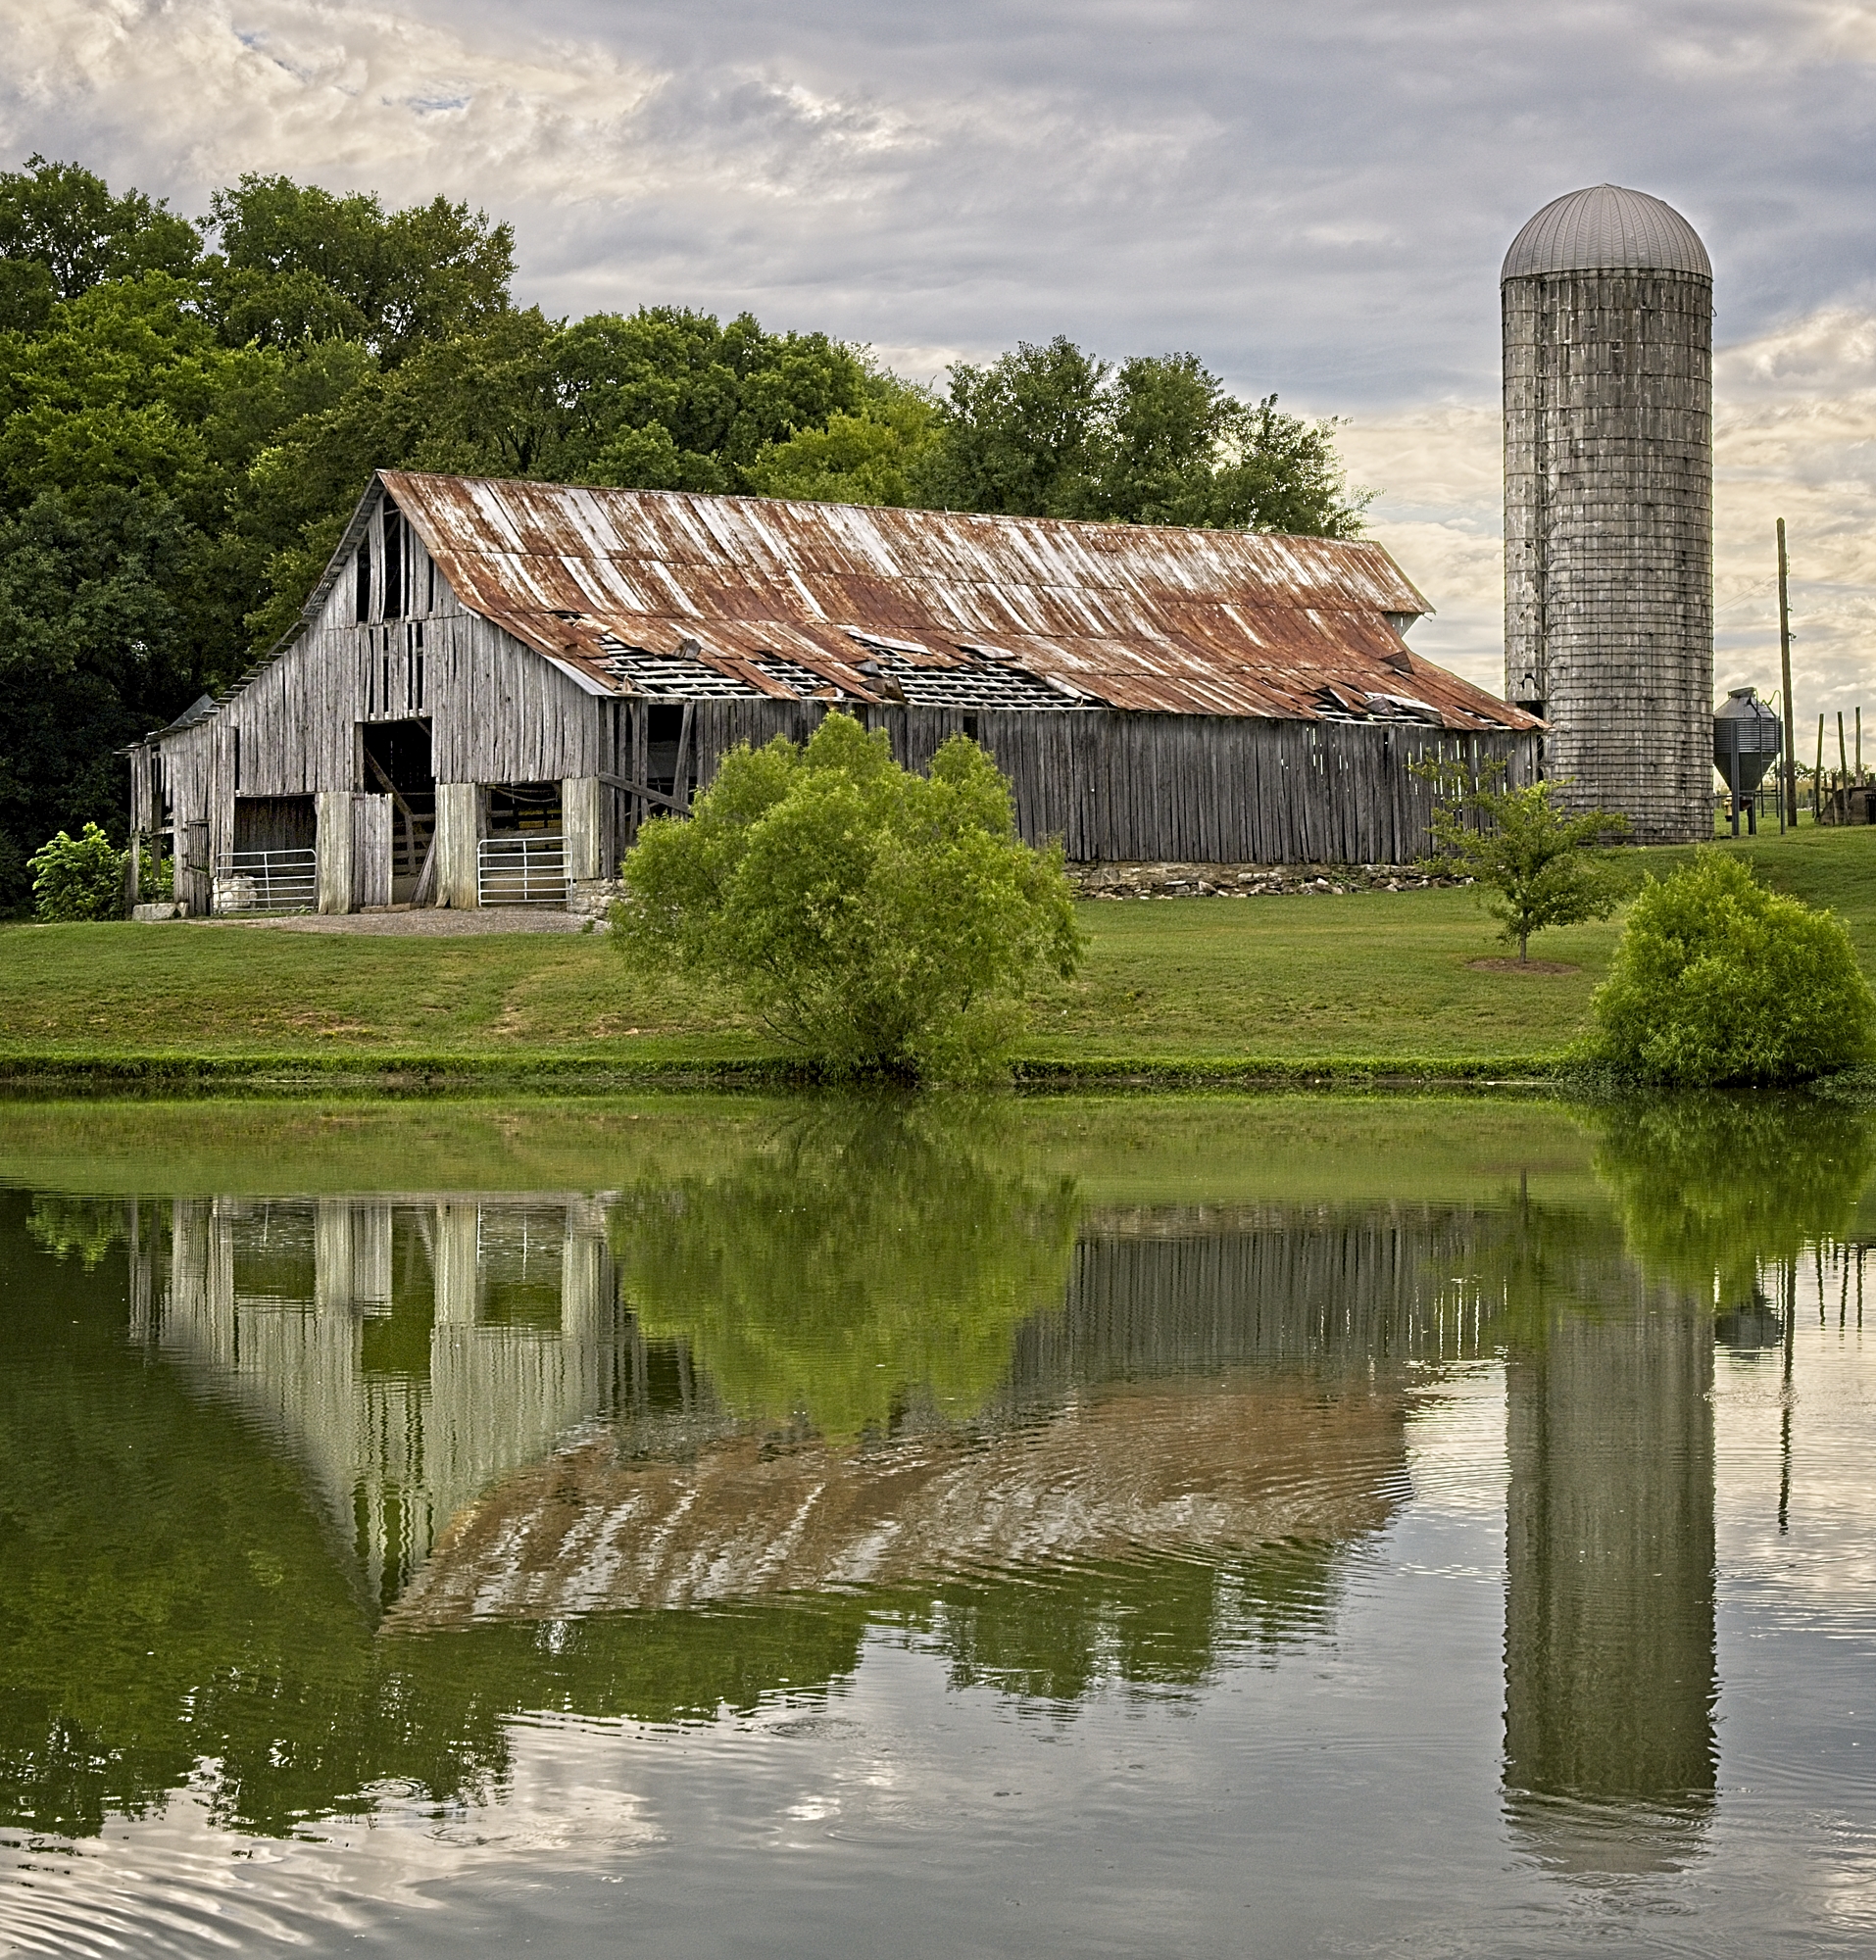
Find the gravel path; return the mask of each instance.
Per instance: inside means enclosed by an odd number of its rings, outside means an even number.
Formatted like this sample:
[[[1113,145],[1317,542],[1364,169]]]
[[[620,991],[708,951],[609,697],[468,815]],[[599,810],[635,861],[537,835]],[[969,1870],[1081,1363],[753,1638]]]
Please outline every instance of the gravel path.
[[[589,915],[555,909],[520,907],[456,910],[422,906],[409,910],[327,915],[302,914],[245,918],[222,916],[188,920],[195,925],[315,933],[358,934],[371,936],[470,936],[497,933],[578,933],[592,923]]]

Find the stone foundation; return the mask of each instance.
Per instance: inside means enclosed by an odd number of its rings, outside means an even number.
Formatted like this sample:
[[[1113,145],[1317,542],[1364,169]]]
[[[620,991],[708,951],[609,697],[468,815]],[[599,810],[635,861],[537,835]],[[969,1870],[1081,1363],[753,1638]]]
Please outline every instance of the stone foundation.
[[[1383,864],[1315,864],[1284,865],[1149,862],[1135,863],[1069,864],[1064,868],[1079,897],[1108,900],[1277,895],[1341,895],[1358,891],[1407,891],[1471,882],[1463,879],[1425,876],[1410,867]]]
[[[624,891],[622,881],[616,879],[569,879],[567,910],[605,922],[615,902],[622,898]]]

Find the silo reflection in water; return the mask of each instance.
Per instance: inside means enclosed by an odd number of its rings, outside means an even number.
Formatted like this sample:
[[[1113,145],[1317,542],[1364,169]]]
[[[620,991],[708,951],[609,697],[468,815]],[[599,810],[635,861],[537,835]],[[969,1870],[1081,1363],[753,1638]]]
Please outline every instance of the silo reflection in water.
[[[1519,1843],[1549,1867],[1567,1872],[1669,1872],[1698,1851],[1715,1793],[1714,1519],[1711,1307],[1632,1279],[1595,1305],[1555,1304],[1521,1330],[1506,1350],[1508,1484],[1505,1791],[1507,1816]]]

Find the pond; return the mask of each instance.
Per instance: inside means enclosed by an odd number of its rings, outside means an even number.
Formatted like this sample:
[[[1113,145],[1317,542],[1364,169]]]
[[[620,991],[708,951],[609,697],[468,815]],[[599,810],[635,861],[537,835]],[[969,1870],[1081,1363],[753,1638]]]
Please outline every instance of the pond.
[[[856,1102],[661,1098],[634,1102],[10,1103],[0,1124],[0,1952],[928,1954],[1868,1952],[1876,1941],[1876,1291],[1864,1345],[1864,1249],[1876,1236],[1876,1118],[1815,1099],[1568,1107],[1490,1099]]]

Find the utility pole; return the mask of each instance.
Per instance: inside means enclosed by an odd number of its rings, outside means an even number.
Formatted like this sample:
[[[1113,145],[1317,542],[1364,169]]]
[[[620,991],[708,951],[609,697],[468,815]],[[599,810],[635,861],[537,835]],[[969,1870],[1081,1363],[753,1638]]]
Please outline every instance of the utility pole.
[[[1790,826],[1795,829],[1798,821],[1798,805],[1796,783],[1794,707],[1792,681],[1788,594],[1788,574],[1785,520],[1780,516],[1776,526],[1782,682],[1784,709],[1784,765],[1787,817]]]

